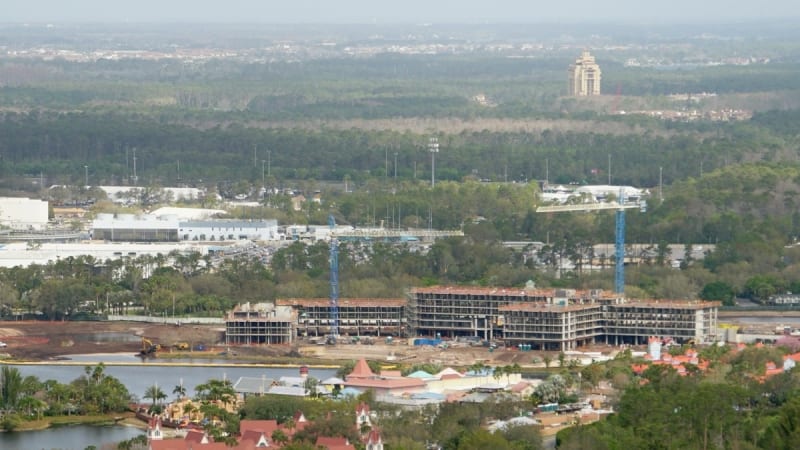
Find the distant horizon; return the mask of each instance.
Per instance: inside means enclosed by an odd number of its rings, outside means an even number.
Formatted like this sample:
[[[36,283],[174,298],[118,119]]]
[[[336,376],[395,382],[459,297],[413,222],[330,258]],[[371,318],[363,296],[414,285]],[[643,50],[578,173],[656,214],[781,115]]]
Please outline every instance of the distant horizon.
[[[2,24],[160,24],[171,23],[202,24],[349,25],[480,24],[561,24],[686,25],[707,24],[711,25],[784,21],[800,18],[800,8],[791,0],[764,0],[757,2],[738,0],[707,0],[700,2],[689,0],[674,0],[669,3],[645,4],[639,0],[618,0],[611,5],[593,0],[577,0],[561,3],[544,3],[521,0],[496,0],[490,3],[474,0],[438,0],[434,2],[419,0],[385,3],[368,0],[340,0],[336,2],[317,0],[296,0],[289,2],[269,2],[257,0],[228,0],[223,3],[212,0],[140,0],[134,3],[120,0],[29,0],[5,5]]]

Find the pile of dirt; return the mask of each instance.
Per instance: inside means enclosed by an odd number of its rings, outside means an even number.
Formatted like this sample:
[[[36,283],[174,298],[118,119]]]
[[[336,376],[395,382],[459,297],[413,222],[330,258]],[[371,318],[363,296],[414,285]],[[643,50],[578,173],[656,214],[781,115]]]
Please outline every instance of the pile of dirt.
[[[92,353],[136,353],[142,348],[142,338],[146,338],[168,349],[181,342],[200,347],[211,347],[219,344],[224,334],[224,328],[205,326],[178,326],[166,324],[148,324],[128,322],[50,322],[27,321],[3,323],[0,329],[0,339],[9,344],[6,350],[13,358],[28,360],[46,360],[56,358],[64,355]]]

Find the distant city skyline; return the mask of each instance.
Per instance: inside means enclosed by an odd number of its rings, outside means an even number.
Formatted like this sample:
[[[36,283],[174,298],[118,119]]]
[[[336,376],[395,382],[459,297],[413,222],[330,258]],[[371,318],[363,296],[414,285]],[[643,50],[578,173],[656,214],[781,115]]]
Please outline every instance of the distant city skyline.
[[[366,23],[388,24],[397,23],[474,23],[617,22],[650,24],[665,23],[718,23],[795,18],[800,17],[800,10],[794,0],[766,0],[758,2],[739,0],[674,0],[670,2],[644,2],[640,0],[617,0],[613,2],[602,2],[594,0],[575,0],[568,2],[551,2],[523,0],[497,0],[490,2],[479,0],[407,0],[392,3],[372,0],[299,0],[278,2],[266,0],[144,0],[132,1],[110,0],[12,0],[3,3],[3,14],[0,22],[56,23],[60,22],[81,23],[95,22],[116,23],[128,22],[143,23],[179,22],[184,23]]]

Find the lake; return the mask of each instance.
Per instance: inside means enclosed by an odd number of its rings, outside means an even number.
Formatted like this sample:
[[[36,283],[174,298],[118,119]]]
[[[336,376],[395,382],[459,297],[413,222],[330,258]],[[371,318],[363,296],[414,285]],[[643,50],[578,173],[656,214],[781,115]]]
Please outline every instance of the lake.
[[[52,428],[44,430],[0,433],[0,448],[7,450],[69,449],[82,450],[91,444],[100,449],[102,445],[117,443],[145,433],[144,431],[133,427],[117,426],[98,426],[77,425]]]
[[[135,356],[126,354],[92,354],[90,355],[68,355],[70,360],[91,365],[101,362],[110,363],[130,363],[135,365],[125,366],[106,366],[106,373],[120,380],[132,394],[141,399],[148,387],[156,384],[168,395],[170,400],[174,398],[172,391],[174,387],[182,383],[188,395],[194,395],[194,387],[211,379],[230,379],[234,384],[241,376],[277,379],[283,376],[299,376],[299,368],[187,366],[157,366],[149,361],[143,362]],[[91,444],[99,448],[104,444],[126,440],[143,433],[143,431],[132,427],[116,426],[101,427],[80,425],[35,431],[0,433],[0,450],[72,449],[82,450]],[[23,376],[33,375],[42,380],[53,379],[65,384],[84,374],[84,366],[59,365],[55,363],[40,365],[12,365],[18,368]],[[337,369],[325,369],[309,368],[309,376],[321,380],[334,376]],[[208,363],[208,360],[193,360],[194,364]]]
[[[187,395],[194,396],[194,387],[211,379],[229,379],[234,383],[241,377],[264,377],[270,379],[277,379],[283,376],[299,376],[299,368],[245,367],[227,366],[223,367],[191,365],[183,366],[163,366],[145,362],[132,355],[110,354],[98,355],[69,355],[70,360],[92,365],[99,362],[114,363],[122,362],[134,364],[123,366],[105,366],[106,373],[118,379],[128,388],[129,392],[141,399],[148,387],[157,385],[171,398],[173,389],[181,383],[186,389]],[[38,377],[41,381],[52,379],[62,383],[67,383],[84,374],[84,366],[60,365],[56,363],[41,365],[15,365],[24,376],[32,375]],[[326,369],[310,368],[309,376],[321,381],[335,375],[337,369]],[[194,363],[209,362],[206,360],[195,360]],[[169,361],[176,364],[183,362]]]

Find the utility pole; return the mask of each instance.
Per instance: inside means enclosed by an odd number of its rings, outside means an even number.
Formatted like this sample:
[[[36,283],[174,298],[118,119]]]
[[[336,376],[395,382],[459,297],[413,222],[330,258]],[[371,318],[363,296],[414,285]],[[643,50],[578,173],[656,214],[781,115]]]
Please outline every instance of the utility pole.
[[[550,159],[546,158],[545,163],[545,186],[549,185],[549,160]]]
[[[87,187],[89,186],[88,179],[88,165],[84,165],[85,173],[85,187],[89,188]]]
[[[428,145],[428,149],[431,154],[431,188],[435,187],[435,154],[439,152],[439,145],[437,137],[430,137]]]
[[[608,185],[611,185],[612,176],[611,173],[611,156],[612,155],[608,154]]]
[[[136,154],[136,148],[133,148],[133,155],[132,159],[133,163],[133,175],[131,179],[132,179],[134,186],[136,186],[138,181],[138,177],[136,171],[136,163],[137,159]]]
[[[264,169],[265,165],[265,160],[261,160],[262,170],[262,187],[265,187],[265,173]]]
[[[267,176],[271,176],[271,150],[268,150],[267,152],[268,156],[267,161]]]
[[[253,163],[254,167],[257,167],[257,144],[254,144],[253,147]]]
[[[394,154],[394,181],[396,185],[397,179],[397,160],[398,154],[396,151]]]

